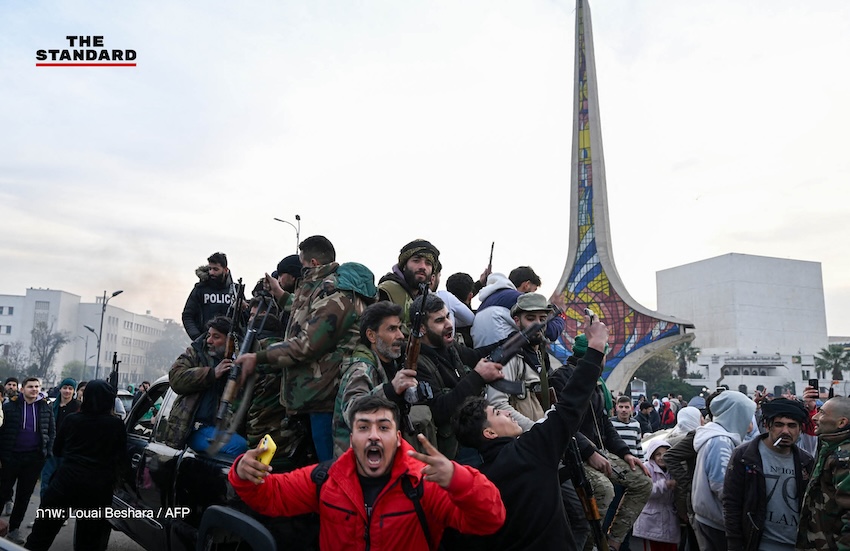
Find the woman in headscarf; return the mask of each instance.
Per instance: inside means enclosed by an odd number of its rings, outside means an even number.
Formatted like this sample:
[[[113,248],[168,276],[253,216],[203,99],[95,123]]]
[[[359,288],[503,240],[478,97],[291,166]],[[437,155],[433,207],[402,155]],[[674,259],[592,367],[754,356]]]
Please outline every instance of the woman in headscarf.
[[[74,549],[99,551],[106,550],[110,532],[108,521],[103,519],[103,510],[111,505],[113,487],[117,477],[117,470],[124,462],[126,455],[126,433],[122,421],[112,415],[116,392],[105,380],[93,380],[86,387],[80,412],[66,418],[57,435],[53,450],[55,455],[63,457],[63,461],[53,476],[39,508],[75,509],[100,512],[99,518],[77,518],[74,542]],[[66,518],[37,518],[25,547],[34,550],[48,550]]]
[[[676,425],[666,437],[666,440],[670,443],[671,447],[677,443],[691,431],[702,425],[702,415],[699,409],[689,406],[680,410],[677,415],[677,421]]]

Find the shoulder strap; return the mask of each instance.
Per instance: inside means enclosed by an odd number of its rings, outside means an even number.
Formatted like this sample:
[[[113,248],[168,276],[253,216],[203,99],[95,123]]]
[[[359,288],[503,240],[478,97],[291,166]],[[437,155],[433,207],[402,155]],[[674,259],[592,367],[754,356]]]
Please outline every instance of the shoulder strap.
[[[429,546],[431,545],[431,536],[426,516],[420,501],[424,491],[424,480],[419,485],[414,487],[408,476],[403,476],[401,482],[404,493],[412,502],[419,521]]]
[[[310,476],[316,487],[317,500],[320,500],[321,489],[328,476],[328,470],[335,461],[335,459],[331,459],[318,463],[313,469]]]

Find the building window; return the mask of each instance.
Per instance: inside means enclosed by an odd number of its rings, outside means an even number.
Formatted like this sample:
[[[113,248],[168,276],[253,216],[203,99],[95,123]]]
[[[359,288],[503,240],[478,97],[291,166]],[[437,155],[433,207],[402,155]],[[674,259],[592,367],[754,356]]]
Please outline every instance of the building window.
[[[11,334],[12,328],[12,326],[6,326],[5,329],[5,333],[7,334]]]
[[[34,312],[34,326],[40,323],[48,323],[50,304],[48,301],[35,301]]]
[[[3,315],[4,313],[4,307],[2,306],[0,306],[0,315]]]
[[[739,375],[739,373],[737,369],[734,369],[732,373],[732,375]]]
[[[7,310],[8,315],[13,315],[14,311],[14,307],[9,306]]]
[[[749,370],[745,370],[747,369],[743,370],[743,374],[744,376],[748,376],[750,375]]]

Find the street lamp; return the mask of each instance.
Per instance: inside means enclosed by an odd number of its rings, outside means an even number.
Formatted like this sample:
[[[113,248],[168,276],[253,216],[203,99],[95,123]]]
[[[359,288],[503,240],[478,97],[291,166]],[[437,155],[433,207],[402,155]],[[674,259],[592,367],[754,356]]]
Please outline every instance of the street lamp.
[[[111,296],[107,297],[106,291],[104,291],[100,323],[100,329],[99,333],[95,333],[93,329],[87,326],[84,326],[97,336],[98,353],[96,362],[95,379],[97,379],[99,375],[99,369],[101,357],[101,351],[103,323],[107,304],[110,299],[124,292],[122,290],[117,290],[111,294]]]
[[[280,219],[275,217],[274,220],[280,222],[287,224],[293,227],[296,231],[296,247],[295,254],[298,254],[298,247],[300,243],[300,215],[296,214],[295,219],[297,223],[297,226],[289,221]]]

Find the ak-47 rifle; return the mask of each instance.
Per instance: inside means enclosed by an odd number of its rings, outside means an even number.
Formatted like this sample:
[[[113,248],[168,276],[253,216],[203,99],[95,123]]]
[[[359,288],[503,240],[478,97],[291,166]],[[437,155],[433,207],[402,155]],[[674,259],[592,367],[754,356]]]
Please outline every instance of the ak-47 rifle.
[[[109,380],[110,384],[117,393],[118,390],[118,386],[119,366],[121,361],[117,359],[117,352],[113,352],[112,367],[110,374]]]
[[[416,371],[423,332],[422,328],[423,322],[423,311],[429,288],[427,284],[423,283],[419,286],[422,307],[412,314],[411,326],[405,353],[404,369]],[[404,396],[405,401],[410,405],[423,403],[433,398],[433,390],[428,382],[419,382],[417,386],[406,389]],[[405,414],[403,420],[407,434],[413,434],[415,430],[409,416]]]
[[[236,398],[240,384],[241,366],[233,362],[228,375],[228,379],[221,397],[216,416],[215,434],[205,452],[209,455],[215,455],[223,445],[227,443],[244,416],[250,403],[256,376],[252,375],[246,382],[242,403],[236,413],[230,415],[231,407]],[[265,298],[260,304],[258,315],[254,317],[243,338],[239,336],[239,328],[242,318],[244,287],[240,278],[236,287],[236,297],[232,306],[231,329],[228,337],[224,356],[234,361],[243,354],[250,352],[253,347],[257,333],[262,331],[266,318],[264,304]],[[263,318],[257,328],[257,318]],[[236,349],[237,342],[239,344],[238,353]]]
[[[584,466],[575,437],[573,437],[567,448],[565,455],[565,467],[568,472],[587,519],[591,527],[593,537],[597,549],[604,550],[609,549],[605,532],[602,528],[602,520],[593,492],[592,486],[586,475]]]
[[[504,365],[517,354],[528,344],[532,343],[532,339],[545,328],[550,320],[560,314],[560,310],[555,306],[544,321],[536,322],[522,331],[513,334],[509,337],[497,348],[488,355],[488,360]],[[503,393],[516,396],[525,394],[525,383],[522,381],[512,381],[504,379],[498,379],[487,384]]]

